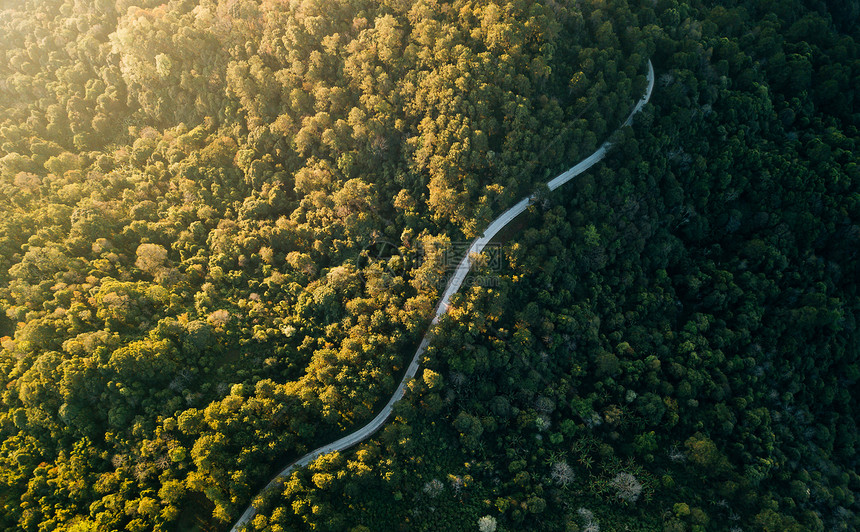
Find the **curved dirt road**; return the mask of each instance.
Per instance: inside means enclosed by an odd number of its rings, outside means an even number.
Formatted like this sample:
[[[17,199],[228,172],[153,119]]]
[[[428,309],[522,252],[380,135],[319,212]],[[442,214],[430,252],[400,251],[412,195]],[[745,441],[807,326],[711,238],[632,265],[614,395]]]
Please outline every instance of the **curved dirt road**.
[[[446,313],[450,299],[460,288],[472,265],[471,254],[481,253],[486,245],[497,233],[526,209],[534,200],[534,195],[525,198],[503,213],[490,224],[481,237],[475,240],[459,263],[444,292],[437,307],[432,323],[415,353],[400,383],[383,409],[368,423],[354,432],[310,452],[285,467],[267,485],[262,491],[269,490],[281,485],[289,474],[296,469],[305,466],[321,455],[346,449],[364,440],[380,429],[392,412],[393,405],[403,397],[406,384],[415,376],[421,358],[430,342],[432,329],[442,315]],[[550,190],[554,190],[585,171],[604,158],[612,144],[607,140],[596,151],[573,167],[546,183]],[[645,94],[638,102],[622,126],[631,125],[635,114],[639,112],[649,100],[654,86],[654,71],[650,59],[648,65],[648,86]],[[250,504],[230,531],[239,532],[250,522],[257,511]]]

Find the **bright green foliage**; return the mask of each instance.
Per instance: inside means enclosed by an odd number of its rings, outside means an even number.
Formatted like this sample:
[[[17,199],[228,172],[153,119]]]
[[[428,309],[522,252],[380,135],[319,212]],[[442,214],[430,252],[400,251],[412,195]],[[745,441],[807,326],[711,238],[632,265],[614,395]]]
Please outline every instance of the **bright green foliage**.
[[[557,192],[539,189],[539,200],[506,236],[502,260],[487,262],[438,327],[422,370],[388,424],[369,441],[294,473],[282,490],[256,498],[258,530],[374,530],[491,530],[719,530],[727,523],[749,530],[857,530],[856,389],[858,376],[857,286],[860,72],[856,1],[432,1],[62,0],[21,0],[0,10],[0,472],[0,528],[30,530],[206,530],[222,528],[242,511],[278,466],[368,420],[390,394],[423,333],[449,270],[451,244],[470,240],[501,210],[592,151],[616,129],[644,89],[646,59],[652,59],[658,76],[654,96],[634,125],[613,135],[614,149],[603,163]]]

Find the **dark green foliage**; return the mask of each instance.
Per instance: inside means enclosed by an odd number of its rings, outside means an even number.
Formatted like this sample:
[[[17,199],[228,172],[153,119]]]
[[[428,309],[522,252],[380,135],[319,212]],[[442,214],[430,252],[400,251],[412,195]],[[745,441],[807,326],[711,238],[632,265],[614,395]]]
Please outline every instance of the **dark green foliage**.
[[[648,2],[424,1],[189,2],[25,0],[0,11],[0,300],[0,528],[31,530],[212,530],[227,527],[279,465],[367,421],[394,388],[429,319],[446,273],[446,245],[471,239],[512,202],[592,151],[615,130],[645,87],[644,62],[652,58],[658,77],[654,96],[633,127],[613,133],[614,149],[604,162],[556,193],[539,188],[539,202],[507,233],[503,260],[483,266],[440,324],[421,371],[388,426],[351,451],[321,458],[255,503],[259,530],[473,530],[485,515],[502,530],[581,530],[598,522],[603,530],[850,530],[858,528],[857,421],[853,406],[859,374],[857,323],[860,65],[855,2],[807,1]]]
[[[662,2],[638,10],[639,22],[654,22],[658,86],[653,102],[606,163],[555,196],[545,196],[543,206],[507,245],[506,268],[481,272],[492,287],[469,290],[440,326],[426,364],[445,381],[445,391],[416,390],[414,413],[395,422],[412,428],[412,454],[392,443],[388,449],[408,474],[388,489],[413,500],[395,512],[421,529],[473,529],[479,517],[492,514],[503,529],[577,530],[597,521],[606,530],[847,530],[858,528],[855,395],[857,383],[857,194],[857,94],[847,81],[857,77],[858,49],[852,38],[839,33],[824,11],[777,3],[698,7]],[[443,499],[428,500],[422,487],[442,473],[474,481]],[[345,493],[344,514],[372,529],[378,523],[365,498]],[[551,465],[563,462],[572,467],[574,480],[563,487],[552,478]],[[441,525],[424,512],[459,504],[455,517]],[[343,495],[336,490],[313,495],[337,500]]]

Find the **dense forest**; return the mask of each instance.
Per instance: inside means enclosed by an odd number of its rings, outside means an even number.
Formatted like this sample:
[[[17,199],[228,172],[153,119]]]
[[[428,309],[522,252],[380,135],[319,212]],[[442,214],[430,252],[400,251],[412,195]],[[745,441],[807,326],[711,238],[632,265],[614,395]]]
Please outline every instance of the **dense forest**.
[[[258,510],[252,530],[469,530],[827,531],[860,529],[857,423],[860,214],[860,29],[858,0],[294,0],[93,0],[21,0],[0,6],[0,528],[12,530],[226,530],[251,501]],[[498,242],[499,260],[485,260],[437,327],[420,371],[387,427],[354,449],[321,457],[277,489],[256,496],[278,467],[368,421],[391,394],[429,323],[453,255],[514,201],[537,190],[540,199]],[[544,194],[540,185],[611,138],[615,146],[606,160],[558,191]],[[614,133],[645,88],[648,59],[658,73],[654,95],[632,126]]]

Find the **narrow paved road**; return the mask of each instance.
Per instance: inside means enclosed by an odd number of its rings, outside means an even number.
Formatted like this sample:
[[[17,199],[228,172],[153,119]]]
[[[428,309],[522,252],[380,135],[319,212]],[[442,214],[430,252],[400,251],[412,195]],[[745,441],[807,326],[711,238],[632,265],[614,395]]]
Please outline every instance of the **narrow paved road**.
[[[523,199],[492,222],[482,235],[473,242],[458,265],[437,307],[433,321],[417,350],[399,385],[385,406],[373,420],[356,431],[333,442],[313,450],[285,467],[267,485],[262,491],[272,489],[282,484],[292,471],[305,466],[321,455],[346,449],[364,440],[380,429],[392,412],[393,405],[403,397],[406,384],[415,376],[421,358],[430,342],[432,335],[431,331],[441,316],[447,312],[450,299],[460,288],[472,265],[472,254],[481,253],[486,245],[503,228],[525,210],[536,199],[533,195]],[[605,157],[612,144],[607,140],[596,151],[579,163],[547,183],[550,190],[554,190],[590,168]],[[654,86],[654,71],[650,59],[648,65],[648,85],[645,95],[638,102],[622,126],[631,125],[635,114],[639,112],[649,100]],[[239,532],[250,522],[257,511],[250,504],[230,531]]]

